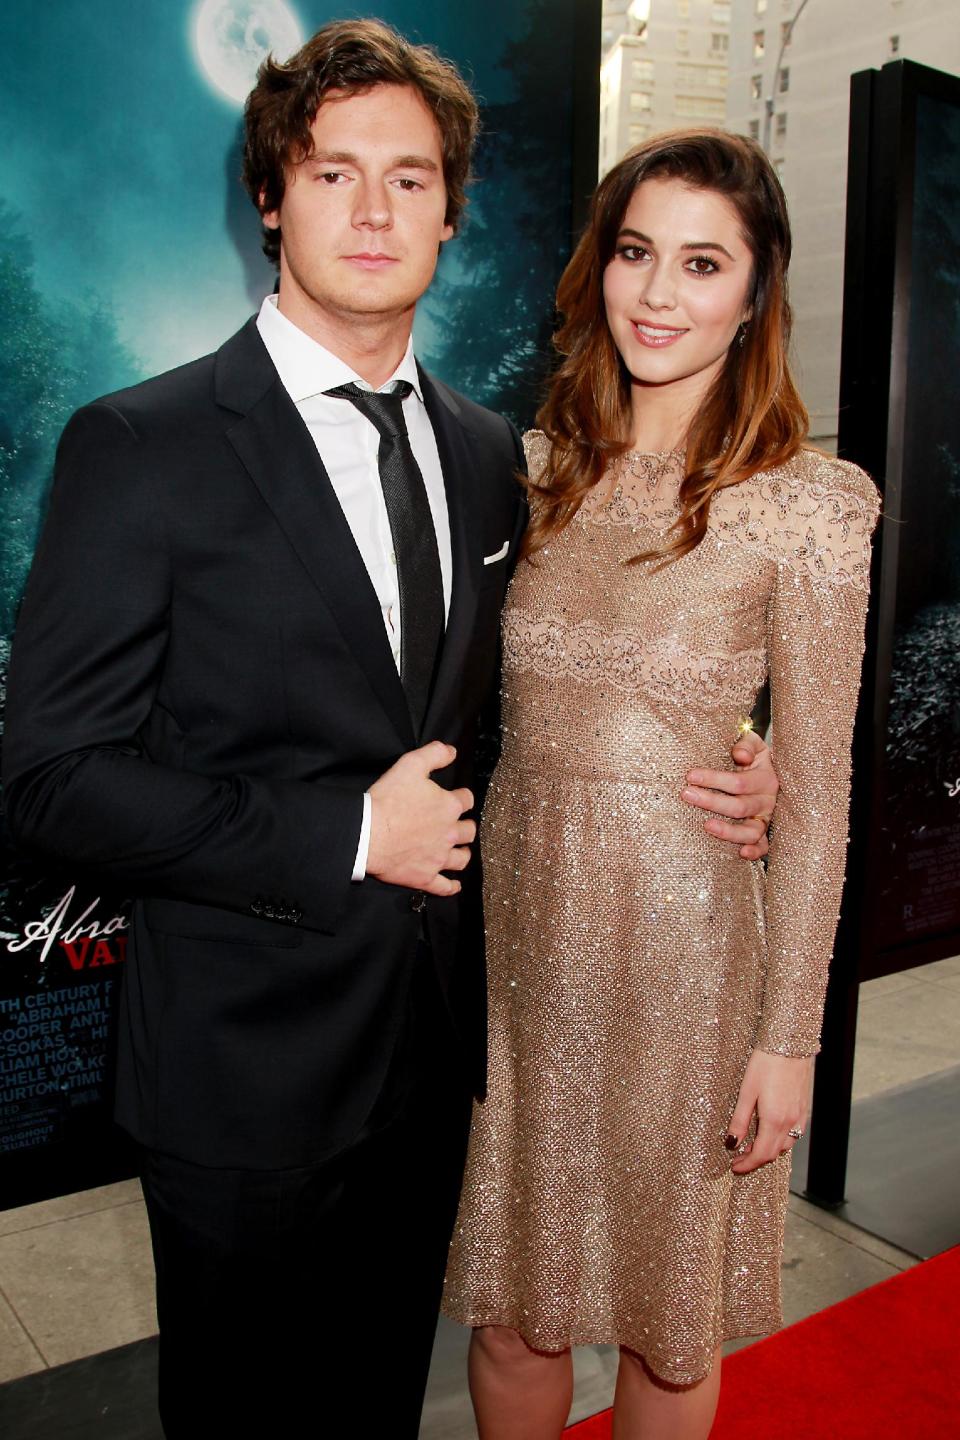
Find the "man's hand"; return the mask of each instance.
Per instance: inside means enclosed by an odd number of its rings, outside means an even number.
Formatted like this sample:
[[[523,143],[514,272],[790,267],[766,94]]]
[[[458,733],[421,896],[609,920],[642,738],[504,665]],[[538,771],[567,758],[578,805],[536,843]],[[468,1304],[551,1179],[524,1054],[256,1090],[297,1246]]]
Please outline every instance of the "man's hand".
[[[738,845],[740,857],[751,861],[761,858],[768,853],[767,828],[774,811],[779,785],[771,760],[770,750],[756,734],[747,730],[731,749],[732,758],[739,768],[735,771],[692,770],[687,773],[687,785],[680,797],[690,805],[714,812],[703,826],[707,832],[721,839]]]
[[[420,890],[439,896],[452,896],[461,890],[460,882],[440,873],[445,870],[462,871],[471,859],[469,847],[476,837],[476,823],[460,817],[474,806],[473,794],[467,789],[447,791],[429,778],[432,772],[448,767],[456,757],[455,748],[436,740],[416,750],[406,753],[370,787],[371,807],[371,828],[366,873],[394,885]]]

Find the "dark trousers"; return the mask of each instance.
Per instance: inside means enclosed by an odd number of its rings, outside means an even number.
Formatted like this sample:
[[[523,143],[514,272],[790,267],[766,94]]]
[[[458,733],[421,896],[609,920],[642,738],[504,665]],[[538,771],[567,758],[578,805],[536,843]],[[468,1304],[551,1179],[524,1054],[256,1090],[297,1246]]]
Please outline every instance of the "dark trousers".
[[[469,1123],[470,1099],[466,1076],[428,959],[420,963],[411,996],[411,1012],[385,1087],[361,1136],[348,1149],[314,1167],[282,1171],[214,1170],[147,1151],[142,1176],[154,1249],[160,1334],[160,1413],[167,1439],[258,1436],[265,1440],[353,1435],[359,1439],[414,1440],[418,1433],[448,1246],[455,1216]]]

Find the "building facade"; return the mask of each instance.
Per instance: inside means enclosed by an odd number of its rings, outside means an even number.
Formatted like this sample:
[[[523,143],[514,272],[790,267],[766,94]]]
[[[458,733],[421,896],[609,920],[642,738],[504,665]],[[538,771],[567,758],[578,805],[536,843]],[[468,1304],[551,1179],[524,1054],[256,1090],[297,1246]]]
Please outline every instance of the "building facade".
[[[794,368],[811,417],[811,435],[827,448],[835,448],[837,434],[850,75],[866,69],[879,68],[891,60],[906,59],[960,74],[960,3],[950,0],[808,0],[781,55],[786,27],[799,8],[799,0],[735,0],[730,35],[726,125],[733,131],[764,140],[766,103],[773,98],[769,151],[781,175],[790,208],[794,239],[790,290],[795,314]]]
[[[724,124],[731,17],[731,0],[634,0],[625,6],[621,0],[605,0],[603,20],[606,49],[602,63],[599,168],[601,176],[630,148],[659,131],[697,123]]]
[[[629,12],[634,8],[632,0],[602,0],[602,22],[601,55],[603,60],[617,39],[628,30],[634,21]]]

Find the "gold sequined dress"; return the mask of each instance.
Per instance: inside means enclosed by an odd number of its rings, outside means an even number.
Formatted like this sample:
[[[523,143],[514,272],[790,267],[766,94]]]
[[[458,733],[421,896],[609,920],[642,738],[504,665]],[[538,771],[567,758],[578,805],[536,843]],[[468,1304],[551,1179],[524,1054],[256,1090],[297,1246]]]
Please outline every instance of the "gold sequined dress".
[[[466,1325],[509,1325],[540,1351],[599,1341],[628,1346],[670,1383],[691,1383],[708,1373],[715,1345],[730,1337],[767,1332],[780,1324],[780,1265],[790,1157],[735,1177],[723,1141],[752,1047],[799,1056],[815,1052],[844,871],[851,733],[860,673],[876,490],[852,465],[803,451],[789,463],[715,495],[706,537],[694,551],[662,569],[623,561],[660,543],[676,516],[682,457],[627,455],[533,564],[521,561],[509,590],[503,624],[503,747],[482,820],[489,985],[489,1094],[475,1109],[469,1158],[445,1287],[444,1312]],[[679,799],[688,767],[731,768],[730,748],[767,675],[771,681],[774,759],[781,785],[767,870],[703,832],[704,814]],[[546,439],[536,431],[524,438],[531,474],[546,464]]]

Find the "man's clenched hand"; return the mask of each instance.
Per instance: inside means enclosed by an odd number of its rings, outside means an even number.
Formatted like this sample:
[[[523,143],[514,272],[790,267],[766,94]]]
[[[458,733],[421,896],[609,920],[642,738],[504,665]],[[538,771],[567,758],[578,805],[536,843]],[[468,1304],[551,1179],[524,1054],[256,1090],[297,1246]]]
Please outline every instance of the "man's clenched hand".
[[[474,806],[473,794],[467,789],[448,791],[431,780],[431,774],[450,765],[456,757],[456,749],[438,740],[406,753],[370,787],[371,807],[371,828],[366,873],[387,883],[448,897],[460,891],[460,883],[441,872],[464,870],[470,859],[470,846],[476,837],[476,822],[461,817]]]

